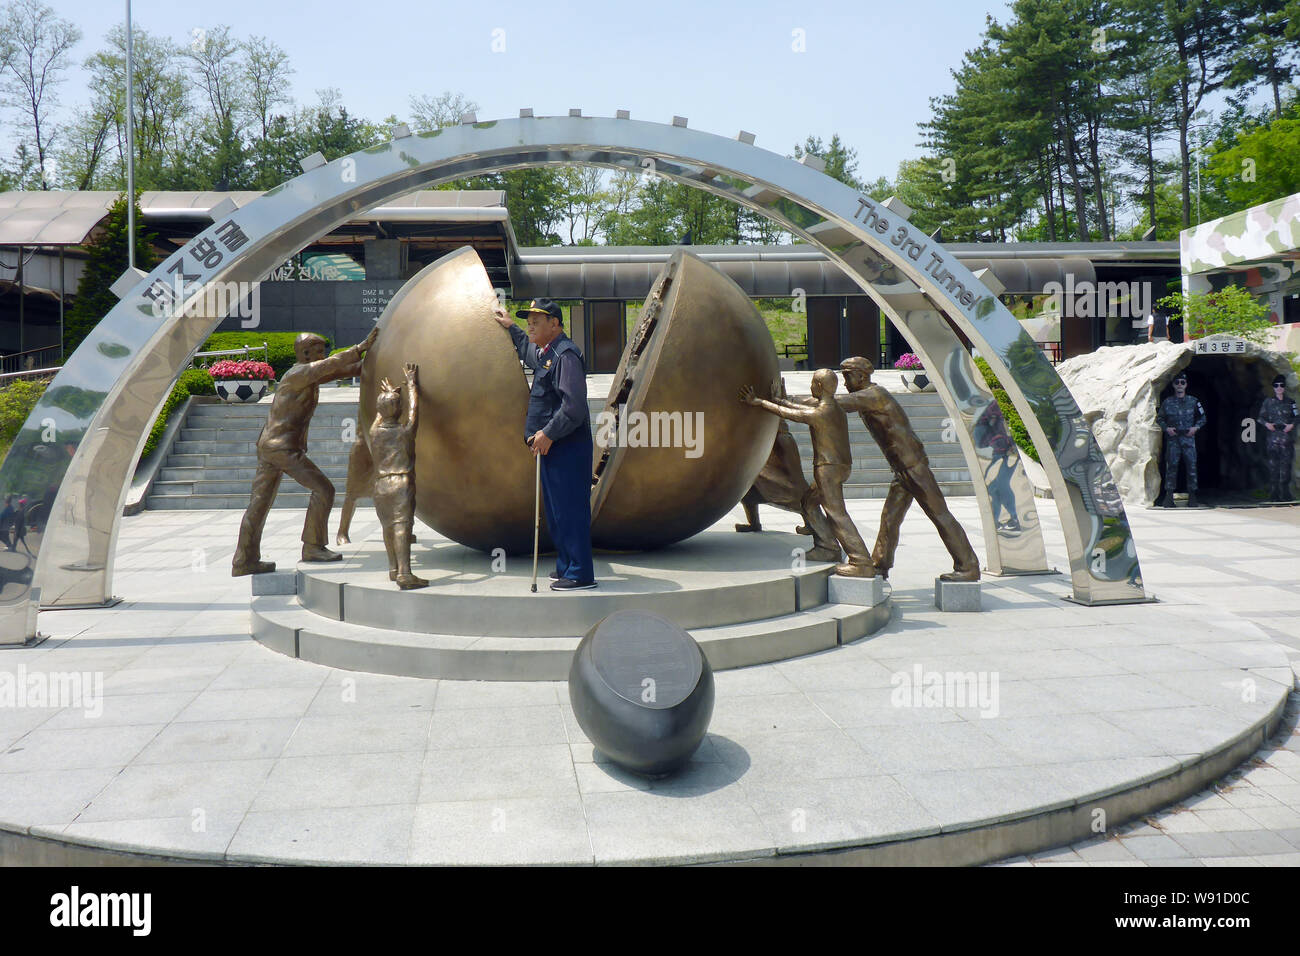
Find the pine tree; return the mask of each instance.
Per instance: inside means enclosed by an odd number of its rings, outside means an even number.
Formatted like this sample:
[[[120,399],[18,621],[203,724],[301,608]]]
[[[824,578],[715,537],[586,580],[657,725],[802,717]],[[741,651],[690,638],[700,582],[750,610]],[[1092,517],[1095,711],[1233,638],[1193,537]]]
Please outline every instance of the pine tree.
[[[64,357],[70,356],[95,326],[119,301],[109,288],[128,268],[127,239],[127,211],[124,193],[111,206],[97,233],[86,245],[87,256],[86,267],[79,282],[75,300],[65,315],[63,343]],[[135,215],[137,224],[136,247],[136,264],[139,269],[149,272],[158,261],[153,248],[154,234],[138,231],[142,216],[137,202]]]

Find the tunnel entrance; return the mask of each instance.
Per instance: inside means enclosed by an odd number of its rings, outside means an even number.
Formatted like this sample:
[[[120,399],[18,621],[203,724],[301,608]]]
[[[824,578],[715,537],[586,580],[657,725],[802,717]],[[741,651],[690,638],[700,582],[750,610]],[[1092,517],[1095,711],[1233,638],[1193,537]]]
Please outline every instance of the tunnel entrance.
[[[1199,486],[1198,499],[1204,504],[1227,505],[1253,504],[1262,501],[1268,488],[1268,480],[1263,429],[1255,420],[1264,399],[1272,394],[1270,383],[1279,370],[1269,363],[1252,356],[1196,355],[1182,370],[1188,377],[1187,393],[1199,399],[1206,413],[1207,425],[1196,436]],[[1165,483],[1169,438],[1164,436],[1160,460],[1161,494],[1187,491],[1186,467],[1180,466],[1176,488],[1169,489]],[[1172,370],[1158,382],[1160,403],[1174,394],[1170,382],[1177,373]]]

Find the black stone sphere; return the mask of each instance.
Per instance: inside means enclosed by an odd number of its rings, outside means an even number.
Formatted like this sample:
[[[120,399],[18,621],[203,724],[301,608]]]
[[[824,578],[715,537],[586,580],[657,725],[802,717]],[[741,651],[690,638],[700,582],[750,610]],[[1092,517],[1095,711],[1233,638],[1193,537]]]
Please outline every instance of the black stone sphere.
[[[569,697],[579,726],[599,751],[622,767],[647,776],[663,776],[682,766],[697,749],[708,729],[714,706],[713,673],[698,644],[685,630],[662,616],[643,610],[619,610],[602,619],[587,632],[575,653],[569,675]]]

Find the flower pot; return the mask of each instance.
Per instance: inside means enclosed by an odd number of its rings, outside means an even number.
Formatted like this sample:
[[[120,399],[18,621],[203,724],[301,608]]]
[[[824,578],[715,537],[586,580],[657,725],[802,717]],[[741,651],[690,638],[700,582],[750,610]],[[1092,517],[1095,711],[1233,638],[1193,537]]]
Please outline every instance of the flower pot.
[[[253,403],[258,401],[265,395],[270,383],[264,380],[246,380],[232,379],[215,381],[217,395],[224,401],[230,403]]]
[[[924,370],[918,371],[901,371],[901,377],[905,387],[911,392],[934,392],[935,388]]]

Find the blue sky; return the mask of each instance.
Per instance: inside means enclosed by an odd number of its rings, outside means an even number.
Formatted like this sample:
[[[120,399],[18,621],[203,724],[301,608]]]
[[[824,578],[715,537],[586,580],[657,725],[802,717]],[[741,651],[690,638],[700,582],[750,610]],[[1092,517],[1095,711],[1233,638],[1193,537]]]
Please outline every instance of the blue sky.
[[[133,18],[140,27],[188,44],[193,29],[228,23],[236,36],[267,35],[285,48],[295,69],[294,96],[301,103],[315,102],[317,88],[337,87],[349,111],[378,121],[392,112],[405,118],[411,94],[457,91],[480,103],[480,118],[517,115],[518,108],[531,105],[538,114],[556,114],[578,106],[590,115],[610,115],[623,107],[636,118],[669,122],[674,114],[688,116],[692,127],[730,136],[742,128],[757,134],[757,145],[785,154],[810,133],[827,138],[836,131],[859,155],[860,177],[892,176],[900,160],[920,155],[916,122],[929,116],[929,98],[952,90],[950,71],[976,43],[989,13],[1003,19],[1008,4],[978,0],[940,0],[817,2],[652,2],[469,2],[428,4],[410,0],[315,0],[311,3],[238,0],[199,4],[162,0],[133,0]],[[75,52],[77,64],[102,46],[107,30],[124,19],[124,0],[47,0],[60,16],[78,23],[84,36]],[[86,101],[85,75],[77,68],[58,92],[64,105]],[[504,30],[505,52],[492,52],[493,30]],[[803,30],[804,52],[794,52],[797,30]],[[0,136],[7,156],[14,144],[9,134]]]

